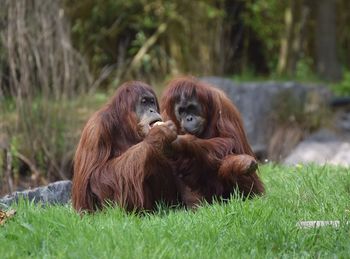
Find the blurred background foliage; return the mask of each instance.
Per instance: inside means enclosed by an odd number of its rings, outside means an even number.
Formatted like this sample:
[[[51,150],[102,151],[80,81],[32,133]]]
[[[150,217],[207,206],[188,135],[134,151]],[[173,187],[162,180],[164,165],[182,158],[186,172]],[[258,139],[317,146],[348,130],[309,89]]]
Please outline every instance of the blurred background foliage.
[[[350,7],[349,0],[290,0],[286,1],[270,0],[200,0],[194,1],[176,0],[140,0],[118,1],[109,0],[99,1],[90,0],[84,1],[74,1],[65,1],[65,12],[72,24],[73,43],[88,60],[93,73],[98,76],[102,69],[111,66],[115,68],[112,79],[118,82],[122,79],[135,76],[152,80],[162,80],[169,75],[181,73],[190,73],[202,75],[234,75],[249,74],[253,76],[310,79],[318,78],[336,82],[342,78],[343,70],[347,70],[350,64],[349,15],[347,11]]]
[[[48,181],[71,177],[72,156],[83,124],[89,115],[101,105],[122,81],[130,79],[144,80],[157,86],[162,86],[167,79],[179,74],[227,76],[239,80],[289,80],[327,82],[337,95],[350,95],[350,1],[344,0],[173,0],[0,0],[0,150],[3,154],[0,164],[0,193],[13,190],[14,186],[30,186]]]
[[[222,73],[224,69],[221,64],[216,64],[210,60],[217,59],[219,55],[224,55],[224,51],[221,47],[222,24],[225,18],[224,1],[211,2],[207,1],[187,1],[183,0],[175,1],[166,0],[154,1],[145,0],[117,1],[110,0],[100,1],[87,0],[89,1],[66,1],[65,9],[72,23],[72,32],[74,43],[81,52],[88,57],[92,72],[96,75],[104,68],[111,66],[115,68],[112,78],[118,83],[121,79],[138,77],[153,80],[161,79],[170,74],[189,71],[196,73]]]

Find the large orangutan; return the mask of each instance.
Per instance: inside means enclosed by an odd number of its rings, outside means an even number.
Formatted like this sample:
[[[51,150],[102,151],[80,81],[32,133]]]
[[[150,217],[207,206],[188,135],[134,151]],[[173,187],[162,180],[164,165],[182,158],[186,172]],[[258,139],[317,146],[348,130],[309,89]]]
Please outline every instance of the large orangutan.
[[[164,154],[169,153],[170,143],[177,138],[175,124],[170,121],[158,125],[161,118],[159,112],[159,106],[154,92],[147,84],[136,81],[126,83],[119,87],[111,101],[91,117],[83,130],[79,144],[75,155],[72,194],[73,207],[78,211],[93,211],[102,207],[108,201],[114,202],[129,211],[134,210],[138,211],[154,209],[156,202],[164,201],[167,205],[177,203],[178,196],[172,169]]]
[[[211,201],[215,197],[228,198],[236,189],[245,197],[253,195],[261,195],[264,191],[264,187],[256,172],[257,164],[252,150],[248,142],[238,110],[223,92],[192,77],[186,77],[173,80],[168,85],[161,100],[161,108],[163,119],[172,120],[175,124],[179,135],[171,146],[178,152],[173,158],[175,173],[182,181],[182,197],[187,206],[194,206],[201,200]]]

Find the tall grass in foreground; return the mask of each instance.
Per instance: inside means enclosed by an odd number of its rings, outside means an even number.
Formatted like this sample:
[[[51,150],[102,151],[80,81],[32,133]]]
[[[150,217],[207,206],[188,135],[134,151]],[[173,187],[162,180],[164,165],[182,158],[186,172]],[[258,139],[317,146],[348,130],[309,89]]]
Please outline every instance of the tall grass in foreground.
[[[2,22],[0,30],[0,158],[0,193],[13,192],[17,187],[26,188],[46,183],[53,180],[69,178],[72,158],[78,135],[74,130],[80,128],[79,118],[74,101],[87,92],[93,93],[98,83],[94,81],[82,56],[72,47],[70,37],[70,28],[61,5],[61,0],[46,1],[42,0],[31,1],[21,0],[2,0],[1,5],[0,18]]]
[[[157,213],[140,216],[125,213],[117,208],[108,208],[102,212],[81,217],[74,212],[70,205],[43,208],[21,203],[17,208],[17,216],[0,228],[0,253],[2,258],[32,257],[37,258],[144,258],[262,258],[285,257],[347,257],[350,253],[350,225],[341,224],[338,229],[327,227],[316,229],[298,229],[295,224],[301,220],[339,220],[343,223],[349,220],[350,171],[348,169],[325,166],[283,167],[271,165],[261,166],[261,174],[266,185],[267,192],[264,197],[245,201],[233,197],[229,202],[222,204],[204,205],[196,211],[188,211],[181,209],[160,209]]]

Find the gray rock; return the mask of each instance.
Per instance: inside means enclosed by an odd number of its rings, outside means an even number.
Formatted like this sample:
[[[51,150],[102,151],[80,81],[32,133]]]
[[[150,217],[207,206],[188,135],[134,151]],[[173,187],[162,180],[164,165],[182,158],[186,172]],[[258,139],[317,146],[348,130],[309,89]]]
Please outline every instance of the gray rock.
[[[71,189],[72,183],[68,179],[64,181],[59,181],[55,182],[43,187],[39,187],[31,190],[20,191],[7,195],[0,199],[0,203],[7,205],[11,205],[13,203],[18,202],[19,198],[21,197],[26,200],[32,201],[35,203],[39,202],[43,204],[65,204],[69,202],[71,194]]]
[[[331,131],[323,129],[317,132],[309,137],[300,143],[298,145],[295,149],[283,162],[288,165],[304,164],[313,163],[322,165],[327,164],[339,165],[346,166],[350,166],[350,140],[345,140],[339,136],[335,133]]]
[[[308,137],[308,138],[303,141],[306,142],[312,142],[325,143],[336,142],[340,142],[344,141],[333,131],[328,129],[321,129],[309,136]]]
[[[215,86],[224,91],[228,95],[238,108],[242,115],[245,127],[249,141],[252,146],[254,151],[262,158],[266,158],[270,140],[278,126],[276,119],[276,113],[280,112],[279,105],[284,105],[288,101],[291,114],[295,111],[296,114],[299,110],[312,111],[318,111],[318,104],[320,103],[327,104],[331,97],[330,92],[324,87],[313,85],[303,85],[293,82],[265,82],[243,83],[237,83],[228,79],[217,77],[206,77],[200,79]],[[318,103],[312,103],[314,99],[313,95],[317,96]],[[291,120],[294,118],[286,118]]]
[[[350,109],[338,109],[335,115],[335,119],[334,123],[336,127],[336,128],[345,133],[346,133],[350,134]]]

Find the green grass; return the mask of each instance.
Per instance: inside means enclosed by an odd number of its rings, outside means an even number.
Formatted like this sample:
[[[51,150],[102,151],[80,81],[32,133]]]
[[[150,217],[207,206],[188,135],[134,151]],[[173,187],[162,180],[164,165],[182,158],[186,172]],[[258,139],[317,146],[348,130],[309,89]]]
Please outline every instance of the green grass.
[[[17,207],[17,215],[0,228],[0,258],[42,258],[46,257],[51,258],[272,258],[279,257],[290,258],[311,257],[342,258],[350,256],[350,225],[343,224],[338,228],[325,227],[314,229],[298,229],[295,224],[300,220],[339,220],[343,222],[349,220],[350,198],[350,169],[331,167],[302,166],[289,168],[271,165],[261,166],[261,174],[266,185],[267,192],[264,197],[246,201],[235,198],[224,204],[205,205],[195,211],[161,209],[158,213],[141,216],[127,214],[117,208],[110,208],[100,213],[81,217],[74,212],[70,206],[52,206],[44,208],[21,202]]]

